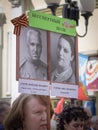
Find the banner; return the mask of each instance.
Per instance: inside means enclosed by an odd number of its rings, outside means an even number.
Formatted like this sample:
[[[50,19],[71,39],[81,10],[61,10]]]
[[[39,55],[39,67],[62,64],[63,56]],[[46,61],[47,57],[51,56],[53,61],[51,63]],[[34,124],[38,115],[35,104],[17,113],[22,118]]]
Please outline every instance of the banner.
[[[84,87],[85,86],[87,85],[86,78],[86,72],[85,74],[86,70],[86,66],[88,61],[88,57],[89,56],[85,55],[79,53],[79,58],[78,56],[79,64],[79,81],[83,83]]]
[[[78,57],[79,65],[79,84],[78,95],[78,99],[83,100],[88,100],[87,86],[86,77],[86,68],[88,60],[88,56],[86,55],[85,55],[79,53]]]
[[[98,91],[98,58],[96,57],[90,57],[87,64],[86,73],[87,85],[87,89],[95,91]]]
[[[46,14],[39,12],[30,10],[29,15],[29,26],[38,28],[46,30],[55,32],[63,34],[66,34],[72,36],[76,36],[76,21],[68,19],[62,18],[55,16],[47,14]]]

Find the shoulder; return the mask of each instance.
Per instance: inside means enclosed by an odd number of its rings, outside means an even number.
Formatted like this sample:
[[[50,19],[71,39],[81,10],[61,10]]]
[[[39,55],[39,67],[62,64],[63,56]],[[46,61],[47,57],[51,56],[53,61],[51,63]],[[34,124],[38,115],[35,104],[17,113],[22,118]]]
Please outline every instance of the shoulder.
[[[29,68],[30,70],[30,66],[28,60],[26,58],[22,60],[20,64],[20,69],[19,67],[20,71],[20,75],[22,76],[23,75],[28,75],[26,74],[30,72]]]
[[[0,125],[0,130],[4,130],[4,126],[2,125]]]
[[[95,130],[92,128],[88,129],[91,130]]]
[[[57,128],[57,122],[55,120],[51,119],[50,124],[50,126],[51,130],[56,130]]]
[[[75,77],[74,72],[68,80],[69,83],[75,83]]]
[[[44,62],[40,60],[39,63],[40,67],[45,68],[47,68],[47,66]]]
[[[51,78],[53,81],[57,70],[55,68],[52,72]]]
[[[23,58],[20,63],[20,68],[24,68],[22,67],[28,62],[26,58]]]

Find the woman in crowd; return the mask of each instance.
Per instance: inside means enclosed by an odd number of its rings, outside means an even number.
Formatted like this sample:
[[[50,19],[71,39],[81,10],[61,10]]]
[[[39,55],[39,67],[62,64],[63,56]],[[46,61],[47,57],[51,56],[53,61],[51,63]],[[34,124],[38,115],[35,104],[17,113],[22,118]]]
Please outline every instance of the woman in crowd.
[[[47,130],[48,126],[47,117],[48,104],[47,100],[48,102],[48,97],[44,96],[35,95],[31,94],[21,94],[13,103],[11,110],[6,119],[4,125],[5,126],[5,130]]]
[[[59,120],[57,128],[57,130],[83,130],[85,120],[87,119],[87,115],[83,108],[81,107],[70,106],[66,106],[60,114],[59,116]]]

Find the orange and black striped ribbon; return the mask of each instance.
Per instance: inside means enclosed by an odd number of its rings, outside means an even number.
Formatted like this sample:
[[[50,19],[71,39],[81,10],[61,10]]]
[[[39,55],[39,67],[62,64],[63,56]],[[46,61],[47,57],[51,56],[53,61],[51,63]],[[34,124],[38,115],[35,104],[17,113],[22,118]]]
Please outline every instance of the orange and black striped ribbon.
[[[15,33],[18,37],[20,35],[21,27],[22,26],[23,26],[27,27],[28,25],[28,20],[26,14],[22,14],[22,15],[11,20],[11,21],[15,27],[14,28],[14,35]]]

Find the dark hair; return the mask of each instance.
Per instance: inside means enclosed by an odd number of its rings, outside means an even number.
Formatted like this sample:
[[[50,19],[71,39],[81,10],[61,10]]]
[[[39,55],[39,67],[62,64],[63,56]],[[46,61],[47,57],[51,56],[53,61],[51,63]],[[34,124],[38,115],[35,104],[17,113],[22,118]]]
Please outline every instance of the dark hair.
[[[4,112],[4,110],[5,112],[7,108],[6,107],[6,106],[10,106],[10,103],[9,103],[5,101],[0,101],[0,113]]]
[[[87,115],[83,108],[78,106],[77,107],[75,106],[65,106],[65,107],[61,113],[59,115],[59,121],[57,126],[57,130],[64,130],[64,127],[65,121],[68,125],[72,120],[77,121],[79,118],[81,121],[85,121],[87,119]]]

